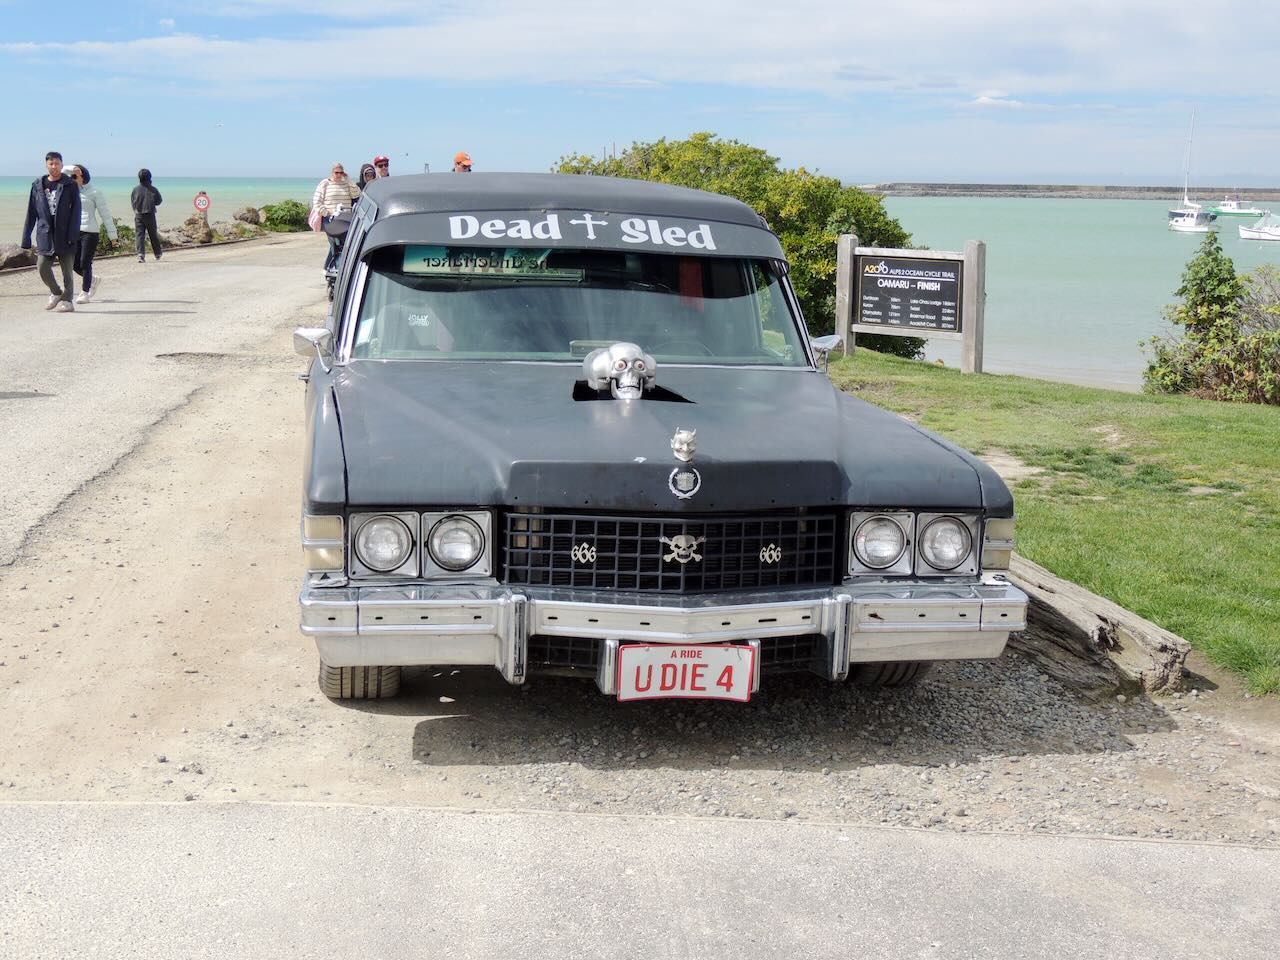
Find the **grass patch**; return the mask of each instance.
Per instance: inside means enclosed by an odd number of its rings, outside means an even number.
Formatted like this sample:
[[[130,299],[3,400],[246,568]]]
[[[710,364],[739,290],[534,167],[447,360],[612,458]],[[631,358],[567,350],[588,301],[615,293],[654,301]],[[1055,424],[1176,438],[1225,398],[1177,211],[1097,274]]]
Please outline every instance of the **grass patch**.
[[[965,376],[958,371],[863,351],[831,365],[832,382],[872,403],[905,415],[980,455],[1002,450],[1043,471],[1011,484],[1017,501],[1019,552],[1056,573],[1118,603],[1180,635],[1215,662],[1241,674],[1255,693],[1280,693],[1280,408],[1215,402],[1185,397],[1140,395],[1005,376]]]

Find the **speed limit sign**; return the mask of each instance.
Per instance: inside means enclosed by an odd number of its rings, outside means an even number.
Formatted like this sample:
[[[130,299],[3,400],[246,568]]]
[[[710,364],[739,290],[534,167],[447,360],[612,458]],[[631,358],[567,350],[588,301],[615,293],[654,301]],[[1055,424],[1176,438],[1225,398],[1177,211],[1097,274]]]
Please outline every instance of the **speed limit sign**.
[[[202,213],[206,212],[210,206],[210,199],[204,191],[201,191],[194,197],[193,204],[196,210]]]

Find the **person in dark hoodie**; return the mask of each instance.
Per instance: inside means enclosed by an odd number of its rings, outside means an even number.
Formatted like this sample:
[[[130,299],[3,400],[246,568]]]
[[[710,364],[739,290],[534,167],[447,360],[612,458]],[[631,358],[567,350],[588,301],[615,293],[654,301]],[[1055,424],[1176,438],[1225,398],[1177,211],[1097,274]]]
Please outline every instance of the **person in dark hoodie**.
[[[161,194],[153,185],[151,171],[143,167],[138,173],[139,185],[133,188],[131,195],[131,205],[135,215],[135,238],[138,261],[145,262],[146,240],[149,236],[154,258],[158,261],[162,255],[156,216],[156,209],[162,202]]]
[[[62,155],[54,150],[46,154],[47,174],[33,181],[22,235],[21,248],[31,250],[33,229],[39,276],[51,292],[45,310],[73,312],[74,283],[72,273],[79,236],[81,216],[79,188],[69,176],[64,175]],[[61,288],[53,275],[53,263],[56,259],[60,267],[62,281]]]

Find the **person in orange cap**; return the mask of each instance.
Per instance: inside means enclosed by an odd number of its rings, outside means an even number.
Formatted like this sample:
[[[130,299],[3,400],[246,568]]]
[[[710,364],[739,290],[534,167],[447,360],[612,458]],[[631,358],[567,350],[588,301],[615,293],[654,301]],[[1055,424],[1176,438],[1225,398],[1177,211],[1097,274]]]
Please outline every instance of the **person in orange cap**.
[[[460,151],[455,154],[452,168],[453,172],[471,172],[472,168],[472,162],[469,153],[464,151]]]

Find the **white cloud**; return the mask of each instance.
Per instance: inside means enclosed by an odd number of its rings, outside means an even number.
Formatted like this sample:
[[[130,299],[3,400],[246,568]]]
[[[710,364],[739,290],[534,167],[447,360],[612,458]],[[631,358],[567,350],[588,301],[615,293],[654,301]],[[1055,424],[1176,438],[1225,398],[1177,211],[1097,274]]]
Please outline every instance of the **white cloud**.
[[[740,0],[651,0],[642,11],[585,0],[453,2],[431,6],[388,0],[371,9],[341,0],[228,0],[206,12],[238,17],[288,14],[294,35],[235,39],[179,34],[112,42],[0,44],[9,54],[55,61],[69,59],[110,73],[163,75],[167,80],[218,89],[271,91],[278,84],[367,79],[452,82],[463,75],[475,86],[548,83],[586,86],[710,84],[845,96],[892,92],[936,96],[954,104],[959,91],[979,91],[969,106],[1004,108],[1060,97],[1193,97],[1258,95],[1263,88],[1244,81],[1221,57],[1204,56],[1206,38],[1222,34],[1223,24],[1249,26],[1231,31],[1232,62],[1268,62],[1272,37],[1280,34],[1280,5],[1229,0],[1207,5],[1198,0],[1081,0],[1046,14],[1040,6],[1016,0],[978,0],[964,5],[942,0],[902,0],[894,5],[860,0],[795,0],[785,15],[750,15]],[[336,26],[333,21],[349,14],[360,16]]]
[[[171,18],[165,18],[158,21],[158,26],[163,30],[167,32],[171,32],[175,30],[176,26],[176,21]]]
[[[1019,109],[1028,105],[1023,102],[1015,99],[1011,99],[1001,94],[980,94],[964,105],[975,108],[990,108]]]

